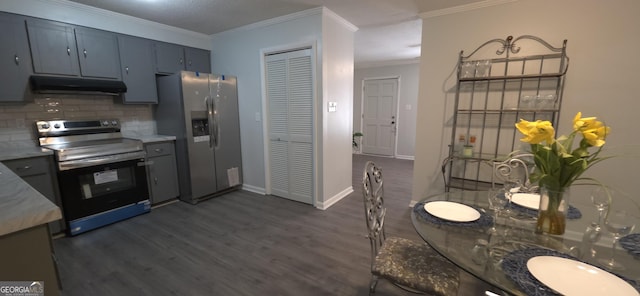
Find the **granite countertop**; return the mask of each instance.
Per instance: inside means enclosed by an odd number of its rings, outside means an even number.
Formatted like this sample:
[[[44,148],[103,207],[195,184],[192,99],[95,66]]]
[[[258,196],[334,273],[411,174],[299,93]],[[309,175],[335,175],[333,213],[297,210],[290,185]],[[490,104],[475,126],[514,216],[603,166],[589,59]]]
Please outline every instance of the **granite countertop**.
[[[42,156],[53,155],[53,151],[48,149],[43,148],[36,146],[31,147],[3,147],[0,151],[0,161],[4,161],[9,160],[25,158]]]
[[[141,135],[139,136],[127,136],[127,138],[130,138],[139,140],[146,144],[147,143],[161,142],[170,141],[175,141],[177,137],[173,136],[161,135]]]
[[[12,233],[36,226],[62,219],[61,210],[53,203],[44,196],[30,186],[0,162],[0,236]]]

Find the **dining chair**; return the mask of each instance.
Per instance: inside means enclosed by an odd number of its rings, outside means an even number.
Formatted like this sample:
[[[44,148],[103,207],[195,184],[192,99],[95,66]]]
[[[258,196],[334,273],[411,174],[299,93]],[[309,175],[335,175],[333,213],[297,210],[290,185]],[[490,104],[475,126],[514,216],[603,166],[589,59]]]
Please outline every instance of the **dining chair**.
[[[394,237],[386,238],[384,226],[386,211],[384,204],[384,194],[382,170],[372,161],[368,161],[365,165],[363,176],[363,192],[366,221],[371,248],[371,272],[372,276],[369,288],[369,295],[374,294],[378,279],[382,278],[405,290],[415,293],[431,295],[446,296],[457,295],[460,280],[459,275],[460,270],[448,260],[439,254],[425,243],[418,243],[404,238]]]
[[[530,182],[529,178],[535,166],[533,159],[535,155],[528,153],[513,155],[502,161],[497,162],[493,162],[493,170],[494,176],[491,178],[492,182],[492,188],[495,188],[496,184],[505,182],[509,180],[518,180],[522,182],[522,186],[521,191],[528,192],[536,192],[539,188]]]

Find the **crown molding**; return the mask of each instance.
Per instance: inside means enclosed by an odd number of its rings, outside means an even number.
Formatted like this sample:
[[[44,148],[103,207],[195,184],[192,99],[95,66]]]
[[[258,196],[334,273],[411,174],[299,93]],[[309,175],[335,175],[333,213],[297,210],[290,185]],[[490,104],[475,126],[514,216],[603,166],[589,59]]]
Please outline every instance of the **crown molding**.
[[[354,66],[354,69],[363,69],[380,67],[397,66],[407,65],[414,64],[419,64],[420,62],[420,57],[416,57],[418,58],[392,60],[372,62],[362,62],[358,63],[356,62]]]
[[[448,8],[420,13],[419,15],[422,19],[426,19],[441,16],[459,13],[494,6],[506,4],[518,1],[519,0],[485,0],[483,1],[477,2]]]
[[[323,9],[324,14],[330,17],[338,22],[352,32],[355,32],[359,30],[359,28],[348,21],[339,15],[329,9],[325,7],[322,7]]]
[[[317,7],[277,17],[243,26],[210,35],[212,37],[229,34],[248,31],[269,26],[286,22],[310,16],[318,15],[322,15],[324,7]]]
[[[66,0],[3,0],[0,4],[0,11],[5,11],[19,14],[77,25],[84,26],[125,34],[148,38],[150,36],[142,36],[132,31],[122,29],[124,24],[129,28],[141,27],[162,32],[175,33],[202,40],[210,40],[210,36],[208,35],[171,26],[123,14]],[[80,15],[83,17],[74,17],[74,14]]]

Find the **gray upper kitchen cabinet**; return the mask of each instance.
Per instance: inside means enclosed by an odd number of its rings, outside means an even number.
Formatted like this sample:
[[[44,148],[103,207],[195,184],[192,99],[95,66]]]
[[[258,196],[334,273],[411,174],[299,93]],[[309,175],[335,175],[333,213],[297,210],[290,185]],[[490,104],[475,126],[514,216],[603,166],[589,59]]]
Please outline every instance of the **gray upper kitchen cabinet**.
[[[79,27],[53,21],[28,18],[27,26],[33,64],[34,73],[44,74],[87,77],[105,79],[121,79],[119,64],[119,58],[117,38],[115,33],[108,32],[95,29]]]
[[[24,17],[4,13],[0,13],[0,28],[2,28],[2,34],[0,34],[0,81],[3,85],[0,88],[0,102],[21,102],[25,101],[29,92],[29,85],[28,80],[32,70],[31,55],[30,55],[28,39]]]
[[[206,73],[211,73],[210,56],[210,51],[201,49],[180,46],[175,44],[160,42],[155,42],[156,69],[156,73],[161,74],[172,74],[183,70]]]
[[[139,103],[149,103],[154,104],[158,103],[158,98],[155,78],[155,69],[153,53],[153,42],[147,39],[128,36],[120,35],[118,41],[120,55],[122,80],[127,86],[127,92],[123,94],[123,102],[132,104]]]
[[[157,204],[175,198],[179,196],[179,190],[176,159],[174,144],[171,140],[171,142],[149,143],[145,145],[145,150],[147,154],[147,172],[152,204]]]
[[[52,156],[40,156],[38,157],[34,157],[6,160],[2,162],[3,164],[48,199],[62,209],[58,191],[57,179],[53,162]],[[49,223],[51,233],[56,233],[64,231],[64,223],[60,220]]]
[[[80,66],[81,76],[106,79],[114,79],[121,80],[120,67],[120,61],[118,47],[117,35],[113,33],[94,29],[75,27],[75,35]]]
[[[34,72],[44,74],[51,74],[71,76],[79,76],[79,71],[77,51],[73,27],[65,24],[52,21],[33,19],[27,19],[27,26],[31,48]]]
[[[210,51],[196,48],[184,47],[185,55],[185,61],[186,70],[196,72],[211,73]]]
[[[184,69],[184,58],[183,47],[175,44],[166,43],[162,42],[156,42],[154,43],[156,62],[156,72],[164,74],[170,74],[178,72]]]

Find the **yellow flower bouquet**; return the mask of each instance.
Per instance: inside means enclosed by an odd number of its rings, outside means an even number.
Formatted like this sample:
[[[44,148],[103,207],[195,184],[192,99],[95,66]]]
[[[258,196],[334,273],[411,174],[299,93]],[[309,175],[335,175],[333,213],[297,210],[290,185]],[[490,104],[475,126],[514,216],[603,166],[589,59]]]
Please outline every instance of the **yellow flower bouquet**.
[[[579,111],[573,119],[573,131],[567,136],[561,136],[555,139],[555,130],[550,121],[539,121],[531,122],[521,119],[515,126],[524,136],[521,141],[531,144],[531,152],[534,156],[535,170],[530,177],[531,183],[538,183],[541,189],[541,207],[539,212],[537,230],[539,232],[546,232],[554,234],[563,234],[565,226],[564,209],[569,205],[562,199],[565,192],[576,180],[595,180],[591,178],[582,177],[583,173],[592,166],[609,157],[598,157],[605,143],[605,138],[610,132],[610,127],[606,126],[595,117],[583,117]],[[574,139],[579,135],[583,136],[578,146],[573,149]],[[589,149],[593,147],[598,149],[590,153]]]

